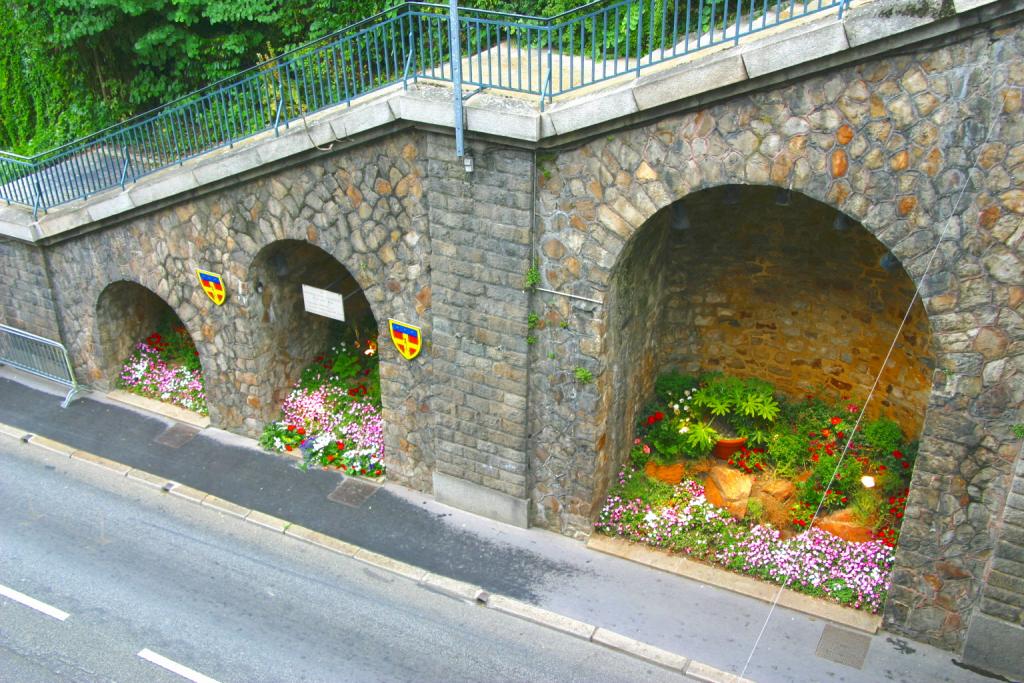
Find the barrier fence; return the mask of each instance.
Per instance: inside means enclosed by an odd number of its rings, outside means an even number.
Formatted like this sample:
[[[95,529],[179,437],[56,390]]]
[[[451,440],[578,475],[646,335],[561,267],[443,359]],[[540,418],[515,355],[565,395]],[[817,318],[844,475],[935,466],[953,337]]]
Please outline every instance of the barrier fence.
[[[462,54],[462,80],[466,86],[537,95],[542,106],[559,95],[627,74],[638,75],[646,68],[835,7],[841,15],[848,0],[617,0],[599,0],[549,18],[467,8],[457,9],[459,52],[454,52],[449,31],[449,5],[420,2],[406,2],[138,116],[63,146],[28,158],[0,151],[0,200],[33,208],[34,213],[135,181],[144,176],[262,132],[279,129],[311,113],[350,102],[379,88],[421,79],[452,81],[452,54]]]
[[[8,326],[0,324],[0,364],[5,364],[53,381],[69,388],[61,406],[66,408],[82,389],[76,380],[66,348],[61,343]]]

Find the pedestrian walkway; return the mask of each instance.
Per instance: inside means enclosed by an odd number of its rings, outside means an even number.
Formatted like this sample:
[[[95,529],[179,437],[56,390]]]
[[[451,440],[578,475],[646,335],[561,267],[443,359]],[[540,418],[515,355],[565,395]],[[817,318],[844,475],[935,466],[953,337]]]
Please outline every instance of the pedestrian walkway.
[[[489,592],[514,598],[733,673],[741,672],[771,608],[764,602],[587,549],[583,543],[539,529],[519,529],[438,504],[430,496],[394,485],[338,488],[345,478],[335,471],[300,471],[294,460],[261,451],[254,441],[218,430],[175,427],[176,422],[92,394],[61,410],[57,391],[4,368],[0,370],[0,423],[99,455],[438,574],[484,587]],[[747,668],[745,677],[757,681],[945,681],[961,683],[992,680],[958,666],[954,654],[883,632],[870,637],[797,612],[776,607]]]

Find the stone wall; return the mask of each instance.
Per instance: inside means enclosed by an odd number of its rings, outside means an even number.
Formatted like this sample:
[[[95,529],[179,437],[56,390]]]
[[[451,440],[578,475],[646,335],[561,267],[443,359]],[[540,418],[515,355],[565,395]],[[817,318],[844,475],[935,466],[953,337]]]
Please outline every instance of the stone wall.
[[[1024,265],[1020,253],[1024,196],[1018,185],[1024,162],[1024,117],[1020,116],[1024,73],[1024,32],[1012,26],[966,30],[945,45],[867,61],[596,138],[556,155],[537,182],[537,245],[558,240],[567,250],[555,260],[540,250],[542,286],[598,299],[608,297],[612,275],[627,245],[658,211],[701,190],[726,185],[765,185],[791,189],[854,218],[889,251],[921,290],[931,329],[935,365],[914,478],[885,621],[888,628],[953,650],[963,646],[968,622],[978,606],[998,542],[1020,548],[999,522],[1009,489],[1018,445],[1010,429],[1024,400]],[[605,304],[591,325],[580,327],[579,363],[594,369],[596,382],[580,388],[579,403],[594,405],[598,420],[629,408],[616,401],[614,364],[618,354],[606,329],[616,314]],[[593,440],[583,449],[574,434],[557,435],[530,454],[535,464],[548,452],[574,453],[564,469],[592,471],[596,463],[621,463],[627,454],[609,439],[613,419],[597,423]],[[582,506],[609,482],[595,477],[590,492],[538,471],[533,496],[556,495]],[[530,396],[533,414],[558,413],[555,397],[537,391]],[[540,519],[557,527],[567,520],[550,517]]]
[[[0,278],[5,292],[0,301],[0,323],[54,340],[61,340],[44,254],[41,248],[0,236]]]
[[[530,264],[530,237],[533,172],[533,155],[526,152],[474,144],[466,151],[475,159],[475,171],[469,177],[452,151],[451,139],[433,138],[429,149],[430,207],[434,332],[431,348],[437,395],[434,403],[437,471],[522,500],[527,495],[526,446],[527,375],[526,368],[527,295],[523,292],[523,276]]]
[[[104,368],[97,304],[106,285],[122,280],[134,281],[168,303],[196,342],[204,368],[212,424],[254,436],[277,408],[276,402],[301,363],[298,358],[315,350],[302,340],[306,318],[296,291],[303,262],[336,262],[337,272],[350,274],[361,288],[386,340],[389,316],[421,326],[428,341],[432,334],[430,315],[430,238],[424,194],[427,135],[399,134],[380,143],[333,154],[207,196],[187,200],[102,231],[86,234],[49,246],[57,302],[78,373],[98,383],[110,382],[110,368]],[[429,408],[433,387],[427,354],[407,363],[390,344],[381,344],[381,378],[389,477],[429,491],[432,457]],[[196,267],[222,274],[228,294],[224,306],[215,306],[199,288],[194,271]],[[289,362],[270,368],[281,377],[265,377],[265,354],[274,348]],[[267,255],[276,250],[286,272],[274,280],[267,275]],[[273,318],[291,320],[287,325],[270,324]]]
[[[672,232],[666,299],[668,322],[660,328],[660,365],[694,373],[704,370],[718,370],[740,376],[765,378],[792,399],[811,394],[854,401],[866,398],[914,295],[915,285],[874,236],[825,205],[797,193],[786,195],[787,206],[778,206],[774,189],[733,186],[700,192],[681,201],[689,227]],[[870,418],[885,415],[899,422],[910,439],[920,435],[934,364],[929,349],[931,335],[922,304],[916,300],[866,414]]]
[[[93,382],[94,389],[113,389],[125,359],[133,352],[135,345],[157,330],[158,326],[165,321],[174,321],[175,313],[160,297],[137,283],[128,281],[117,281],[112,283],[101,292],[96,306],[97,328],[101,357],[96,359],[101,374]]]

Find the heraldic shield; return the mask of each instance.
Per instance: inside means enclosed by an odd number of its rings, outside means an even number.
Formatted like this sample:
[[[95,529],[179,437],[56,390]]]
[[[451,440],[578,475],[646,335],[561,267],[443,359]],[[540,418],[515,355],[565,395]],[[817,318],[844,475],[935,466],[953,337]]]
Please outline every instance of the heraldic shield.
[[[421,331],[418,327],[397,321],[393,319],[389,319],[389,327],[391,339],[401,355],[408,360],[411,360],[419,354],[422,344],[422,338]]]
[[[219,274],[200,269],[196,269],[196,273],[203,290],[215,304],[219,306],[225,301],[226,293],[222,278]]]

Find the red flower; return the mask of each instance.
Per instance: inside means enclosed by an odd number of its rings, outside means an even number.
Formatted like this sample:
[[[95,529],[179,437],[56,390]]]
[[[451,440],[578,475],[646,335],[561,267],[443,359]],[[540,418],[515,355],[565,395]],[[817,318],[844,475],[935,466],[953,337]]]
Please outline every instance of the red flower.
[[[648,426],[652,426],[656,421],[654,416],[652,415],[647,418],[646,422]]]
[[[324,356],[320,355],[322,356],[318,356],[315,360],[316,362],[320,362],[324,361]]]
[[[902,512],[897,512],[896,515],[897,518],[902,518],[903,514]]]
[[[344,442],[338,441],[336,443],[339,450],[344,450],[345,446]]]
[[[357,390],[354,388],[350,389],[347,392],[349,396],[354,396],[357,394]]]
[[[896,498],[894,497],[890,497],[889,500],[890,505],[895,504],[896,500]]]
[[[665,416],[663,412],[659,411],[656,411],[653,416],[655,420],[655,421],[659,421],[663,420]]]
[[[337,457],[333,455],[329,455],[327,458],[328,463],[329,462],[333,462],[336,458]]]
[[[883,472],[887,471],[887,467],[885,465],[881,465],[877,468],[879,472]]]
[[[366,474],[366,470],[365,469],[361,469],[360,472],[360,474],[364,475]]]
[[[301,436],[301,435],[305,435],[305,431],[304,428],[300,427],[297,431],[297,434]]]
[[[855,404],[847,404],[847,408],[848,412],[852,413],[856,413],[859,411],[859,407]]]
[[[378,470],[374,472],[375,476],[379,476],[383,473],[379,470]]]
[[[910,463],[907,461],[902,461],[902,465],[904,469],[908,469],[910,467]]]
[[[900,459],[904,456],[903,455],[899,450],[894,450],[892,454],[895,459]]]
[[[842,421],[841,418],[835,416],[830,419],[831,425],[835,426],[839,424]]]
[[[287,430],[288,431],[290,432],[295,430],[297,428],[293,425],[288,425]]]
[[[293,450],[293,446],[290,444],[286,444],[285,447],[286,451],[290,451],[289,452]]]

